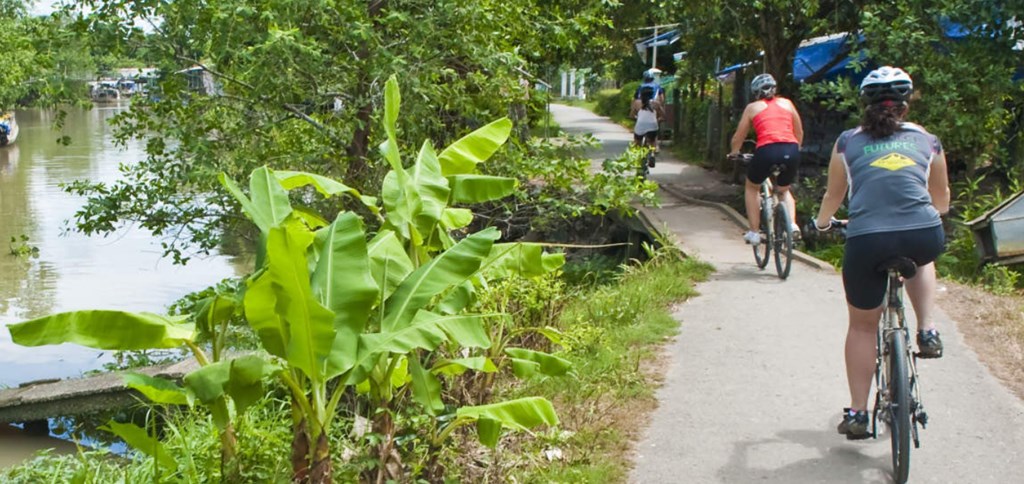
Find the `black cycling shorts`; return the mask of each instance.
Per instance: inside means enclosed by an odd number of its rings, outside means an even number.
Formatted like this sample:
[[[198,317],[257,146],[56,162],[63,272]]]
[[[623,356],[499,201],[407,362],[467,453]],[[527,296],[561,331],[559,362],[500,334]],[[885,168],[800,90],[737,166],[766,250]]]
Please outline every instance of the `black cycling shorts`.
[[[655,145],[657,141],[658,133],[659,133],[656,129],[645,133],[642,135],[634,133],[634,144],[642,146],[644,143],[645,138],[646,140],[646,144],[651,145]]]
[[[844,286],[848,303],[857,308],[867,310],[879,307],[883,302],[887,284],[887,273],[877,270],[881,264],[895,257],[905,257],[914,261],[919,267],[934,261],[944,251],[945,236],[942,226],[939,226],[902,231],[873,233],[851,237],[846,241],[842,272]]]
[[[798,143],[771,143],[756,149],[747,171],[747,179],[751,182],[759,185],[770,176],[772,165],[781,164],[785,167],[776,180],[776,184],[781,187],[790,186],[795,180],[800,160],[800,153]]]

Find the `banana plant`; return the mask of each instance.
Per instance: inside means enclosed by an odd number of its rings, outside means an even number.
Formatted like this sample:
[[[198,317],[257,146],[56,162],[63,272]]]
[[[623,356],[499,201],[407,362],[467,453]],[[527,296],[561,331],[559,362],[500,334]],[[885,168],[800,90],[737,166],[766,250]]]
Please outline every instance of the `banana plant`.
[[[199,327],[222,332],[226,319],[241,314],[257,336],[264,352],[224,360],[223,339],[211,339],[216,359],[211,362],[196,340],[196,324],[178,318],[114,311],[83,311],[52,316],[9,326],[15,343],[30,345],[73,343],[104,349],[191,348],[202,367],[185,377],[183,387],[138,377],[129,383],[155,401],[174,405],[196,401],[210,408],[214,421],[223,426],[263,394],[263,380],[274,377],[291,393],[293,434],[292,459],[294,482],[331,483],[332,473],[328,435],[347,386],[369,387],[371,403],[389,410],[409,396],[432,415],[449,411],[441,399],[439,369],[424,366],[424,357],[441,345],[486,350],[491,344],[484,322],[502,315],[471,313],[474,288],[505,272],[544,273],[560,266],[563,259],[520,244],[495,244],[501,236],[495,228],[464,234],[473,217],[468,209],[452,206],[504,197],[514,188],[514,180],[475,174],[475,167],[493,154],[507,139],[511,122],[501,119],[455,142],[438,155],[429,142],[424,143],[414,164],[403,167],[395,134],[399,103],[398,84],[392,77],[386,85],[385,128],[388,137],[380,149],[392,169],[381,186],[381,203],[325,176],[259,168],[250,176],[248,193],[222,174],[219,180],[261,232],[255,271],[246,278],[242,293],[208,301],[198,312]],[[558,422],[548,401],[536,398],[528,402],[501,402],[487,408],[466,407],[437,437],[442,439],[463,424],[476,423],[481,440],[491,446],[502,428],[524,430],[535,425]],[[310,185],[326,197],[342,195],[356,198],[383,222],[381,230],[369,239],[359,216],[343,211],[330,223],[311,211],[291,207],[288,190]],[[447,361],[446,367],[488,371],[487,359]],[[233,432],[222,440],[222,447],[234,449]],[[380,455],[391,455],[389,436]]]

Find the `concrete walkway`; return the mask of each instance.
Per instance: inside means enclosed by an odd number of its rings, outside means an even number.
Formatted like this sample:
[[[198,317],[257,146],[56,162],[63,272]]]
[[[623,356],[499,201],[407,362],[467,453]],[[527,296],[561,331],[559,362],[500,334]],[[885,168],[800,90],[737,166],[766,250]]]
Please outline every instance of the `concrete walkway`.
[[[850,443],[835,432],[841,408],[849,404],[843,359],[846,315],[841,278],[832,270],[795,263],[788,281],[779,281],[771,267],[765,272],[755,268],[750,248],[741,241],[742,227],[717,208],[687,203],[672,194],[722,181],[715,174],[678,162],[663,152],[652,178],[669,190],[662,190],[662,208],[647,210],[648,215],[675,233],[684,251],[713,264],[718,271],[698,287],[701,295],[679,306],[675,315],[682,324],[679,336],[670,344],[665,383],[658,393],[659,405],[642,440],[636,445],[631,483],[823,483],[891,483],[891,460],[889,438]],[[924,403],[932,422],[921,434],[921,448],[912,450],[910,483],[1024,483],[1024,404],[988,374],[971,349],[966,347],[955,323],[940,312],[937,323],[947,348],[944,359],[919,361]],[[631,136],[625,129],[582,109],[552,105],[553,116],[567,133],[592,133],[605,143],[606,153],[594,153],[599,157],[621,153]]]

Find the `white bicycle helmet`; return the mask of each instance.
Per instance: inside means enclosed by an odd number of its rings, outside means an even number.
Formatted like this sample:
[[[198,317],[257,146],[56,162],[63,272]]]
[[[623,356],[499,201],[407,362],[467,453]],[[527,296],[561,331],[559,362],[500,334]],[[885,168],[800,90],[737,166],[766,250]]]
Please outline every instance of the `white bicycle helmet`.
[[[753,79],[750,86],[751,92],[757,99],[771,98],[775,95],[776,87],[776,82],[772,75],[765,73],[757,76]]]
[[[906,102],[913,93],[913,85],[911,77],[903,70],[897,67],[884,66],[869,72],[860,85],[860,94],[865,103],[872,104],[888,100]]]

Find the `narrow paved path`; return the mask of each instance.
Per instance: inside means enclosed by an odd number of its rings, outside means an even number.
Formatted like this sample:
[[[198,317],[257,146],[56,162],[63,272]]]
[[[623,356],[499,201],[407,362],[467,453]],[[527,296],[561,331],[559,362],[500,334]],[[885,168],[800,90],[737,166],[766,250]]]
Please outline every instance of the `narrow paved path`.
[[[756,270],[750,248],[741,241],[742,228],[716,208],[687,204],[662,189],[662,207],[647,212],[674,232],[685,252],[712,263],[717,270],[708,281],[697,286],[701,294],[680,306],[675,315],[682,324],[680,334],[668,347],[669,361],[664,385],[658,392],[659,405],[635,453],[630,482],[645,483],[823,483],[891,483],[889,440],[849,442],[835,432],[841,408],[849,403],[842,352],[846,322],[845,306],[841,278],[834,272],[796,263],[787,282],[778,280],[771,265],[768,271]],[[944,359],[919,361],[924,403],[932,421],[921,437],[921,448],[912,451],[910,483],[1024,483],[1024,404],[986,372],[973,351],[966,347],[955,323],[940,312],[937,323],[947,348]],[[567,133],[591,133],[606,142],[606,153],[594,152],[598,158],[622,152],[630,133],[606,119],[579,108],[552,106],[555,118]],[[671,190],[722,182],[715,175],[669,158],[663,151],[652,178]]]

